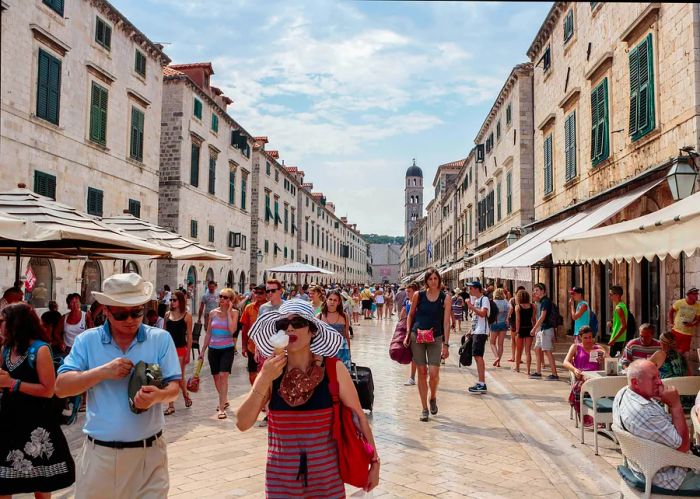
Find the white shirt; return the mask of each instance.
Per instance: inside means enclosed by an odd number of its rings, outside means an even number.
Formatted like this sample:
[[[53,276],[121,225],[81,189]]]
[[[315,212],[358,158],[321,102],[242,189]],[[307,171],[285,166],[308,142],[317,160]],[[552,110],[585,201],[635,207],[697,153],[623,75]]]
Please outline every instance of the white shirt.
[[[172,297],[172,295],[171,291],[167,291],[164,295],[162,301],[163,304],[169,305]]]
[[[472,334],[488,334],[488,328],[487,317],[481,317],[475,313],[473,313],[472,322]],[[480,310],[483,309],[490,310],[490,303],[487,295],[483,295],[478,298],[470,295],[470,300],[473,306]]]

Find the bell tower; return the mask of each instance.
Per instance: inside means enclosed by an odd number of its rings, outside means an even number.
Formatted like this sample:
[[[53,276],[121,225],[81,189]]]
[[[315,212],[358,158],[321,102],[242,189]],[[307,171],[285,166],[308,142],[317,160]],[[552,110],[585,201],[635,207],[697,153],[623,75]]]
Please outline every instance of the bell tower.
[[[417,166],[414,157],[412,166],[407,169],[405,177],[405,237],[407,239],[417,220],[423,216],[423,174],[421,168]]]

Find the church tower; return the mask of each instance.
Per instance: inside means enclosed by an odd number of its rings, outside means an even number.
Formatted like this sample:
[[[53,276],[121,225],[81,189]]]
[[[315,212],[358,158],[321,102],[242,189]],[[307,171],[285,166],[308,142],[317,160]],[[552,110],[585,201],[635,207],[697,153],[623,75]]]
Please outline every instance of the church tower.
[[[416,164],[415,158],[413,161],[413,165],[408,168],[406,172],[405,179],[405,235],[407,239],[417,220],[423,216],[423,174],[421,169]]]

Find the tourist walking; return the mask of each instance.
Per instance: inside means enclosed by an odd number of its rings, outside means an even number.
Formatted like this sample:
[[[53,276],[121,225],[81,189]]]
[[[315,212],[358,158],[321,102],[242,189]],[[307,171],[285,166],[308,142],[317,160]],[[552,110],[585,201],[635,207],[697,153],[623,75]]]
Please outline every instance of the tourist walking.
[[[410,346],[417,369],[418,379],[417,383],[422,410],[420,421],[425,422],[429,420],[429,414],[438,414],[437,395],[441,359],[449,357],[449,340],[451,316],[451,299],[441,290],[442,284],[441,277],[436,268],[429,268],[425,275],[424,282],[426,289],[413,295],[407,320],[407,334],[404,343],[406,347]],[[430,389],[430,398],[428,401],[428,389]],[[427,409],[430,401],[430,410]]]
[[[418,291],[419,287],[418,283],[410,283],[406,288],[405,298],[404,303],[400,310],[399,317],[399,321],[407,318],[410,311],[411,302],[414,294]],[[408,380],[404,383],[404,386],[412,386],[416,385],[416,373],[417,369],[415,361],[411,360]]]
[[[360,294],[362,305],[362,309],[365,320],[371,319],[372,309],[373,294],[370,290],[369,285],[366,284]]]
[[[66,353],[70,352],[76,338],[86,330],[93,327],[92,319],[88,313],[81,310],[81,296],[77,293],[70,293],[66,298],[66,303],[69,310],[63,317],[60,327],[62,329],[64,337],[64,342],[66,349]]]
[[[207,289],[200,299],[200,303],[197,322],[201,323],[203,314],[204,314],[205,321],[204,325],[205,331],[209,329],[209,320],[212,309],[213,310],[219,305],[219,293],[217,293],[217,283],[212,280],[207,283]]]
[[[253,301],[245,306],[240,319],[242,326],[242,339],[241,350],[242,354],[247,360],[247,369],[250,384],[253,385],[255,379],[258,371],[258,362],[256,358],[256,347],[254,342],[249,338],[248,333],[257,319],[260,308],[266,301],[265,286],[259,285],[253,288],[252,293]]]
[[[374,299],[376,305],[377,313],[377,319],[381,321],[384,317],[384,303],[385,301],[384,288],[378,287],[375,292]]]
[[[263,356],[268,358],[254,384],[237,412],[236,426],[243,432],[253,426],[263,408],[269,403],[268,449],[265,480],[266,498],[292,497],[305,498],[319,497],[330,498],[345,498],[346,494],[339,467],[337,444],[333,437],[333,400],[331,394],[331,376],[337,380],[340,402],[352,411],[357,420],[359,429],[372,447],[373,454],[366,491],[370,491],[378,485],[380,463],[371,429],[360,404],[356,389],[345,366],[333,358],[342,344],[342,336],[335,330],[317,318],[309,304],[300,300],[289,300],[277,310],[260,317],[253,327],[251,335]],[[289,341],[285,353],[280,350],[276,352],[270,340],[280,330],[285,331]]]
[[[392,285],[388,285],[386,289],[385,296],[385,316],[388,320],[389,318],[394,315],[394,302],[395,296],[394,289]]]
[[[343,337],[343,342],[337,354],[338,359],[341,360],[349,371],[351,370],[351,351],[350,347],[349,322],[347,317],[342,308],[342,296],[337,290],[333,290],[327,295],[326,300],[322,306],[322,312],[317,316],[323,321],[340,333]]]
[[[394,306],[396,315],[399,316],[402,308],[403,309],[406,298],[406,291],[405,286],[401,285],[398,290],[395,294],[394,299]]]
[[[458,288],[454,290],[454,295],[452,299],[452,330],[456,330],[457,332],[461,333],[461,324],[463,319],[464,313],[464,299],[460,296],[461,290]]]
[[[684,353],[689,352],[691,345],[691,340],[700,321],[700,303],[698,300],[699,289],[695,287],[691,287],[686,293],[686,298],[675,301],[672,306],[669,312],[669,321],[672,327],[671,331],[674,335],[676,339],[676,347],[679,352]]]
[[[496,321],[489,326],[489,340],[491,348],[495,358],[493,365],[495,367],[501,367],[500,364],[504,351],[504,342],[508,327],[507,321],[508,315],[509,304],[503,288],[496,288],[493,294],[494,302],[498,309],[498,315]]]
[[[192,316],[186,309],[186,297],[184,293],[180,291],[176,291],[169,302],[169,306],[170,310],[165,314],[164,323],[164,329],[168,331],[175,345],[181,371],[180,387],[186,407],[192,406],[192,401],[188,393],[185,378],[185,366],[189,363],[193,340],[192,332],[193,328]],[[165,412],[165,415],[170,415],[175,412],[174,402],[170,402],[168,407]]]
[[[484,359],[485,345],[488,338],[488,318],[490,307],[489,298],[483,294],[482,284],[478,281],[467,283],[470,298],[466,303],[468,309],[472,314],[472,323],[471,327],[472,343],[472,356],[477,368],[478,381],[472,386],[467,389],[471,393],[487,393],[487,387],[485,381],[485,363]]]
[[[627,305],[621,300],[624,292],[622,286],[611,286],[609,293],[613,307],[613,312],[612,321],[607,323],[611,330],[609,344],[610,348],[610,356],[615,357],[622,353],[626,343],[629,314]]]
[[[516,303],[514,315],[515,317],[515,326],[517,333],[516,341],[515,372],[520,372],[520,365],[522,361],[522,354],[524,350],[526,354],[527,375],[531,375],[531,365],[532,361],[531,354],[531,348],[534,336],[533,331],[536,322],[534,305],[531,302],[530,294],[523,288],[516,293]]]
[[[51,347],[41,339],[44,335],[39,319],[31,306],[21,303],[6,306],[0,315],[0,336],[2,340],[2,350],[0,358],[0,387],[2,394],[0,408],[0,428],[3,432],[0,441],[0,459],[4,463],[0,468],[0,497],[23,493],[32,493],[39,499],[50,498],[51,492],[70,486],[75,480],[75,466],[68,444],[59,424],[60,411],[55,410],[52,399],[54,394],[55,374]]]
[[[519,286],[516,291],[516,295],[510,295],[510,291],[507,291],[507,297],[509,306],[507,323],[511,338],[510,342],[511,344],[511,354],[509,362],[514,362],[516,354],[518,331],[516,327],[515,309],[517,292],[526,289],[522,286]]]
[[[556,326],[553,319],[553,306],[551,301],[546,294],[546,286],[541,283],[537,283],[534,287],[533,293],[535,301],[539,303],[539,314],[536,322],[531,332],[535,337],[535,349],[537,357],[537,368],[536,372],[531,374],[530,378],[542,379],[542,366],[544,358],[546,356],[552,373],[546,378],[549,381],[555,381],[559,379],[557,372],[555,360],[552,352],[555,334],[554,329]]]
[[[164,417],[161,405],[177,399],[181,370],[173,341],[166,331],[142,324],[145,305],[153,296],[153,285],[134,273],[110,275],[103,283],[103,292],[93,292],[93,297],[105,305],[106,323],[78,336],[71,351],[60,368],[55,387],[56,395],[60,397],[73,396],[88,390],[87,417],[83,431],[87,436],[80,455],[75,493],[75,498],[115,499],[129,497],[166,497],[169,489],[166,442],[163,437]],[[135,415],[130,406],[129,392],[129,376],[134,365],[141,361],[150,364],[158,364],[161,369],[164,389],[151,385],[143,385],[133,398],[133,409],[144,412]]]
[[[590,326],[582,326],[579,332],[579,339],[580,341],[571,345],[563,363],[563,367],[571,372],[574,378],[569,397],[569,403],[574,409],[580,420],[580,398],[581,388],[585,380],[583,371],[597,371],[602,369],[605,352],[603,348],[595,343],[593,332]],[[592,427],[593,423],[593,419],[590,415],[585,415],[583,422],[584,427]]]
[[[579,342],[579,331],[582,326],[590,326],[590,315],[591,313],[589,304],[584,300],[583,295],[584,290],[580,287],[573,287],[570,291],[569,306],[571,319],[574,320],[574,327],[573,334],[575,343]]]
[[[309,291],[310,301],[316,315],[320,314],[325,297],[325,289],[321,286],[317,285],[312,287]]]
[[[207,357],[219,399],[217,409],[219,419],[227,419],[226,410],[229,406],[228,397],[228,381],[234,360],[235,350],[234,335],[237,331],[239,312],[233,305],[235,298],[235,292],[229,288],[223,288],[219,295],[219,306],[211,311],[208,320],[210,326],[206,331],[199,358],[203,358],[208,349]]]
[[[282,293],[283,288],[281,282],[275,279],[271,279],[266,282],[265,295],[267,302],[260,306],[259,315],[275,310],[279,309],[279,308],[283,302]]]
[[[360,295],[357,287],[354,287],[352,293],[351,297],[352,303],[352,320],[355,326],[360,324],[359,319],[362,311]]]

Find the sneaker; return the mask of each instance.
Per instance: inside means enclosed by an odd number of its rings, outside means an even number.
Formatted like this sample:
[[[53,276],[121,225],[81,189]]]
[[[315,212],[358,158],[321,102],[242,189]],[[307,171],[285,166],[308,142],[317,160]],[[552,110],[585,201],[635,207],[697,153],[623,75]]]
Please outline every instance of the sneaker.
[[[404,386],[412,386],[416,385],[416,383],[414,379],[410,377],[409,377],[405,383],[404,382]]]
[[[268,426],[268,419],[266,415],[258,424],[258,428],[259,427],[263,428]]]
[[[539,373],[531,373],[529,377],[533,379],[541,379],[542,377],[543,376]]]
[[[420,421],[425,422],[427,422],[429,419],[429,413],[428,409],[424,409],[422,412],[420,419]]]
[[[485,393],[487,392],[487,388],[485,383],[476,383],[475,385],[468,388],[469,393]]]
[[[557,381],[559,380],[559,376],[557,375],[550,375],[546,377],[547,382],[548,381]]]
[[[436,399],[432,399],[429,401],[430,407],[430,412],[432,415],[436,415],[438,412],[438,408],[437,404]]]

